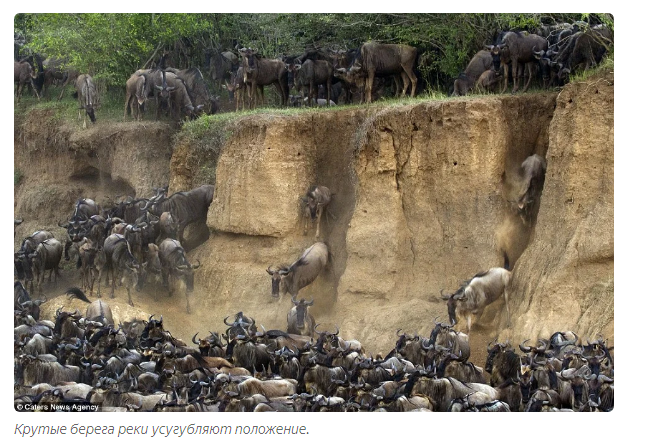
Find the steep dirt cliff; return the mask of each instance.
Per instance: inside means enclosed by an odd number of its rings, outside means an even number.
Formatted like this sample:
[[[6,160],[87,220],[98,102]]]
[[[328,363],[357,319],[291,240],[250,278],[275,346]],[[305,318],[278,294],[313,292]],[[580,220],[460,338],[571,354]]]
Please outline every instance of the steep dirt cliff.
[[[335,194],[323,219],[320,239],[328,244],[331,255],[325,272],[311,285],[301,291],[300,297],[315,298],[314,314],[320,329],[333,330],[338,326],[343,337],[360,339],[369,352],[390,351],[398,328],[427,335],[435,318],[447,321],[446,307],[440,298],[440,290],[455,291],[459,283],[492,266],[503,266],[505,252],[514,266],[510,303],[512,326],[507,329],[503,297],[489,307],[473,330],[472,348],[483,350],[488,340],[507,338],[516,342],[568,329],[590,338],[599,333],[613,341],[613,73],[585,82],[568,86],[560,92],[423,102],[412,105],[317,111],[293,116],[266,114],[243,117],[225,127],[218,138],[202,142],[219,150],[201,152],[182,132],[172,147],[170,126],[153,123],[98,124],[90,130],[62,128],[36,129],[37,116],[16,127],[15,164],[24,177],[15,189],[15,214],[26,218],[15,239],[41,228],[57,229],[55,220],[66,219],[76,198],[127,195],[148,196],[152,187],[169,183],[171,191],[186,190],[214,177],[215,193],[207,221],[209,239],[189,253],[191,260],[201,260],[190,302],[193,314],[187,315],[183,296],[167,297],[156,284],[134,298],[137,308],[146,313],[164,314],[167,329],[187,341],[195,332],[224,331],[223,318],[242,310],[266,328],[285,328],[290,296],[272,299],[267,266],[293,263],[315,240],[313,226],[304,235],[300,198],[311,184],[327,185]],[[510,204],[518,189],[517,167],[531,153],[546,157],[548,165],[536,226],[524,224]],[[51,311],[66,298],[47,302]],[[126,299],[119,292],[116,303]]]

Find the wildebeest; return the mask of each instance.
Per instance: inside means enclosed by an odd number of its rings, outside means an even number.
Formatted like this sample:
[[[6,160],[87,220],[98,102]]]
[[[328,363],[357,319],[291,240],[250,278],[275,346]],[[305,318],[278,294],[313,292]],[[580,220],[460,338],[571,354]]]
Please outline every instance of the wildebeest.
[[[257,96],[253,97],[258,86],[275,85],[281,97],[281,105],[286,107],[288,98],[288,72],[286,68],[285,63],[280,60],[262,58],[258,58],[257,51],[249,48],[239,50],[243,58],[244,78],[245,83],[250,82],[251,86],[248,93],[249,98],[250,108],[255,108],[257,104]],[[264,102],[263,91],[262,92],[262,103]]]
[[[53,237],[42,242],[35,248],[34,252],[28,255],[32,263],[33,274],[36,278],[38,291],[42,291],[42,282],[43,282],[46,270],[50,270],[49,280],[51,281],[53,272],[55,275],[55,281],[59,274],[59,265],[63,252],[63,247],[59,241]]]
[[[18,61],[14,61],[14,81],[16,84],[16,95],[17,101],[20,101],[21,96],[25,85],[28,83],[32,88],[37,95],[33,80],[36,76],[32,66],[28,61],[24,60]]]
[[[602,26],[589,29],[583,32],[577,32],[569,37],[567,44],[560,50],[556,57],[555,61],[559,66],[559,74],[560,78],[566,78],[571,72],[575,72],[576,68],[581,66],[585,69],[595,66],[599,63],[607,52],[613,41],[613,35],[610,29]]]
[[[113,298],[116,284],[116,275],[127,289],[128,299],[129,305],[133,306],[133,302],[131,296],[131,287],[138,291],[142,288],[142,280],[143,276],[141,272],[142,268],[133,255],[126,239],[123,235],[117,234],[112,234],[105,239],[104,246],[104,252],[106,257],[107,275],[110,271],[112,277],[111,298]]]
[[[214,189],[214,185],[203,185],[186,192],[182,191],[174,194],[167,198],[160,194],[154,198],[148,201],[143,210],[147,210],[158,217],[164,212],[170,212],[177,219],[178,229],[178,240],[183,245],[183,233],[186,226],[191,223],[206,220],[208,209],[213,199]]]
[[[221,89],[222,84],[228,77],[232,82],[232,74],[238,69],[238,60],[236,55],[229,51],[220,52],[216,49],[210,48],[205,50],[205,66],[209,69],[208,73],[212,80],[216,82],[217,88]]]
[[[308,100],[309,106],[312,106],[314,99],[317,99],[318,85],[325,85],[326,91],[326,100],[325,104],[329,106],[333,73],[333,69],[331,63],[325,60],[306,60],[303,64],[292,64],[289,69],[294,73],[294,83],[296,90],[302,92],[304,88],[308,88]]]
[[[305,250],[299,259],[288,267],[282,267],[278,269],[271,269],[271,265],[267,269],[267,273],[272,276],[272,296],[278,298],[281,290],[283,294],[290,293],[294,300],[300,290],[313,282],[327,264],[328,256],[329,252],[326,244],[321,242],[317,242]]]
[[[477,80],[475,84],[475,88],[477,92],[482,94],[490,92],[493,93],[495,92],[498,86],[500,79],[500,75],[493,69],[488,69],[481,74]]]
[[[191,265],[187,259],[183,248],[178,240],[170,239],[164,239],[159,246],[159,254],[162,271],[163,285],[169,288],[169,295],[172,295],[175,281],[182,279],[185,284],[185,292],[187,304],[186,309],[190,314],[189,295],[193,290],[194,282],[194,270],[200,266],[200,262],[196,265]],[[171,278],[172,283],[169,282]]]
[[[512,276],[511,272],[503,268],[495,267],[487,271],[476,275],[451,295],[444,295],[441,290],[442,299],[447,301],[449,318],[452,325],[457,323],[456,311],[462,318],[466,318],[467,324],[467,333],[470,334],[471,326],[471,322],[473,315],[478,321],[486,306],[493,302],[503,294],[505,298],[508,326],[510,326],[510,315],[508,303],[508,293],[507,289]]]
[[[308,307],[313,305],[314,300],[306,301],[301,298],[299,302],[292,298],[292,302],[294,305],[287,315],[288,333],[307,336],[312,336],[315,322],[314,317],[309,312]]]
[[[79,110],[85,110],[83,127],[86,128],[86,115],[88,115],[92,123],[96,123],[95,109],[99,104],[99,98],[96,86],[91,76],[87,74],[83,74],[78,76],[75,82],[75,87],[77,96],[79,103]]]
[[[128,110],[130,109],[130,112],[133,119],[141,120],[142,114],[142,109],[147,98],[146,83],[146,77],[140,74],[135,73],[126,81],[126,97],[124,111],[124,120],[126,120]]]
[[[474,89],[476,83],[480,76],[493,65],[493,60],[490,51],[486,50],[479,50],[472,58],[463,72],[454,82],[454,86],[452,96],[465,96],[470,90]]]
[[[536,60],[534,52],[548,49],[548,43],[546,39],[540,36],[534,34],[526,35],[520,32],[511,32],[505,33],[501,44],[489,47],[495,59],[495,71],[499,71],[500,67],[498,65],[503,64],[504,68],[504,86],[501,93],[505,93],[507,88],[508,74],[508,64],[512,62],[513,84],[512,94],[519,89],[519,77],[523,77],[523,73],[519,76],[519,64],[523,64],[527,68],[529,75],[528,81],[521,92],[526,92],[533,77],[533,71]]]
[[[82,288],[89,290],[89,294],[92,295],[93,286],[96,278],[95,275],[95,260],[99,247],[104,245],[102,240],[102,245],[97,244],[85,237],[82,243],[79,247],[79,258],[77,264],[78,268],[81,269],[81,284]]]
[[[382,44],[374,42],[363,43],[360,49],[360,58],[349,71],[360,71],[366,79],[365,84],[365,102],[370,103],[372,99],[371,94],[375,75],[401,75],[402,81],[404,86],[401,95],[404,96],[410,84],[411,87],[411,97],[415,97],[415,91],[417,83],[417,79],[414,70],[417,54],[417,49],[408,45],[398,44]]]
[[[545,159],[541,156],[537,154],[533,154],[525,159],[522,163],[520,168],[522,183],[521,192],[517,198],[517,204],[518,210],[525,219],[525,221],[529,220],[531,208],[533,208],[537,200],[539,200],[544,185],[546,168],[547,167]]]
[[[161,75],[165,78],[166,91],[169,93],[168,107],[167,112],[171,111],[172,119],[179,121],[181,118],[181,111],[183,111],[188,117],[193,118],[196,116],[196,112],[204,107],[203,106],[197,107],[194,106],[185,83],[182,79],[171,71],[163,71]],[[161,89],[161,96],[163,92]]]
[[[209,92],[205,81],[202,74],[198,68],[191,68],[180,70],[170,68],[167,70],[174,73],[180,79],[181,79],[186,90],[192,105],[194,108],[193,113],[198,114],[202,113],[213,114],[218,111],[218,97],[212,96]]]
[[[315,237],[318,238],[320,233],[320,223],[323,212],[326,212],[329,203],[332,195],[329,188],[325,186],[311,186],[306,194],[302,199],[305,203],[305,225],[303,234],[307,233],[308,226],[309,222],[316,220],[317,224]]]
[[[114,325],[114,321],[111,308],[107,303],[99,299],[92,302],[88,299],[81,289],[74,287],[67,289],[66,294],[72,297],[77,298],[90,304],[86,310],[86,321],[100,322],[105,326],[110,325]]]
[[[29,254],[33,253],[38,245],[45,240],[54,238],[53,234],[49,231],[42,230],[40,231],[36,231],[29,236],[23,239],[20,249],[14,256],[14,264],[16,275],[19,280],[30,281],[30,289],[33,293],[33,284],[32,263]]]

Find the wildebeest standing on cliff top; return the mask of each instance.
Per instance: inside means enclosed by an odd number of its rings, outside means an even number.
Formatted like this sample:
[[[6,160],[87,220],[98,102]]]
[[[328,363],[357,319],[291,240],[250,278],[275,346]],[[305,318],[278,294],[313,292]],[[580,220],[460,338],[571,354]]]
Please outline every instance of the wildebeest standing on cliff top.
[[[401,95],[404,96],[410,83],[411,89],[410,97],[414,97],[417,84],[417,78],[414,72],[414,68],[417,56],[417,49],[408,45],[398,44],[382,44],[374,42],[369,42],[362,45],[360,51],[360,68],[356,61],[350,72],[359,70],[366,76],[365,89],[366,104],[371,102],[372,88],[375,75],[401,75],[402,81],[404,86]]]
[[[93,124],[96,121],[95,114],[95,108],[99,103],[99,99],[97,89],[91,76],[87,74],[83,74],[78,76],[75,82],[76,95],[79,101],[79,110],[85,110],[83,128],[86,128],[86,113]]]
[[[321,242],[317,242],[305,250],[299,259],[294,262],[291,266],[275,269],[267,268],[267,272],[272,276],[272,296],[278,298],[281,287],[283,294],[290,293],[294,300],[300,290],[314,281],[326,265],[329,253],[327,245]]]
[[[16,95],[17,101],[21,101],[20,100],[24,86],[28,83],[31,85],[35,93],[38,95],[34,86],[33,80],[35,77],[34,71],[32,65],[24,59],[20,61],[14,61],[14,81],[17,85]]]
[[[278,90],[281,97],[281,104],[283,107],[287,105],[288,97],[288,71],[283,61],[263,58],[258,58],[257,51],[253,49],[239,49],[243,59],[242,65],[244,69],[244,83],[250,83],[249,96],[249,100],[250,108],[255,108],[257,104],[257,96],[253,97],[258,86],[262,86],[274,84]],[[264,102],[263,91],[262,92],[262,103]]]

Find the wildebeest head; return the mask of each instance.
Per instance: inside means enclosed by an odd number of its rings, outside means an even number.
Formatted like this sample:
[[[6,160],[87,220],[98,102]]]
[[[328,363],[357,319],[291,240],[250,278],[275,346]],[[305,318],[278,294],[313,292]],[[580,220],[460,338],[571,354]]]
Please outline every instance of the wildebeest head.
[[[280,286],[285,277],[292,272],[286,268],[275,269],[271,269],[271,265],[266,270],[268,274],[272,276],[272,297],[279,298]]]
[[[142,288],[144,284],[144,279],[145,277],[144,272],[146,268],[146,263],[140,264],[134,261],[127,262],[123,271],[122,283],[126,285],[127,288],[133,288],[139,292]]]
[[[175,90],[176,87],[169,86],[166,79],[166,71],[161,71],[162,81],[161,85],[154,85],[159,92],[159,96],[164,103],[168,103],[170,97],[170,93]]]
[[[313,305],[314,301],[313,299],[309,301],[305,301],[305,299],[301,297],[300,301],[296,301],[292,296],[292,302],[296,308],[296,328],[301,330],[305,328],[305,320],[307,319],[308,311],[308,307]]]
[[[448,312],[450,323],[453,327],[458,322],[456,314],[456,309],[458,302],[467,300],[467,297],[465,295],[465,288],[461,287],[454,293],[450,295],[446,295],[441,291],[441,295],[443,300],[447,301]]]
[[[177,265],[175,269],[180,275],[184,279],[186,287],[186,292],[193,292],[194,280],[194,270],[200,268],[200,261],[197,260],[197,265],[192,265],[188,262],[184,264]]]
[[[488,345],[487,351],[488,355],[486,361],[485,369],[484,370],[488,373],[492,373],[494,362],[497,356],[502,353],[506,351],[510,346],[508,342],[502,343],[495,343],[491,348],[492,343],[491,341]]]
[[[244,82],[247,82],[248,78],[258,69],[257,53],[257,49],[244,48],[239,50],[239,51],[242,56],[243,65],[244,69]]]

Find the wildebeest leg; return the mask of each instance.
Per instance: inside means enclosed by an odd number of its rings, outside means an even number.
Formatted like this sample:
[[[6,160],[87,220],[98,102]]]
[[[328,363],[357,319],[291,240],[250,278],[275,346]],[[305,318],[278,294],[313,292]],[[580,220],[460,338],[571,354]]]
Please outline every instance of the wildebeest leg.
[[[127,115],[127,109],[130,108],[132,116],[133,116],[133,109],[131,106],[131,98],[130,94],[127,93],[126,102],[125,101],[124,111],[124,115],[123,120],[126,121]]]
[[[528,63],[525,66],[528,72],[529,76],[528,75],[528,80],[522,92],[526,92],[531,82],[533,76],[533,72],[534,66],[532,62]]]
[[[502,89],[501,94],[504,94],[506,92],[508,85],[509,68],[508,64],[503,64],[504,78],[504,84]]]
[[[316,236],[315,234],[316,239],[318,239],[320,232],[320,223],[323,210],[321,206],[319,205],[317,205],[317,223]]]
[[[133,307],[134,305],[131,297],[130,288],[128,285],[126,288],[127,289],[128,301],[129,305]]]
[[[517,92],[519,85],[519,76],[518,65],[517,60],[513,58],[512,63],[513,86],[512,93],[513,94]]]
[[[310,80],[309,86],[308,101],[309,107],[312,107],[313,105],[313,99],[315,95],[315,88],[313,78],[313,76]],[[316,102],[317,104],[317,99]]]
[[[405,68],[406,74],[408,75],[411,85],[411,92],[410,96],[413,97],[415,96],[417,85],[417,78],[412,68],[408,67],[409,68]]]
[[[401,94],[402,97],[405,96],[407,90],[409,85],[409,79],[408,74],[404,71],[403,70],[400,76],[402,81],[403,87]],[[396,94],[398,90],[399,89],[396,89]]]
[[[374,78],[374,74],[375,74],[373,70],[369,70],[367,74],[366,82],[365,87],[365,99],[366,103],[371,103],[372,101],[372,89]]]
[[[112,281],[111,288],[111,293],[110,298],[112,299],[114,298],[115,280],[115,269],[113,268],[111,268]]]
[[[507,289],[504,289],[504,297],[506,305],[507,315],[507,326],[510,327],[511,325],[510,314],[508,300],[508,294]]]

